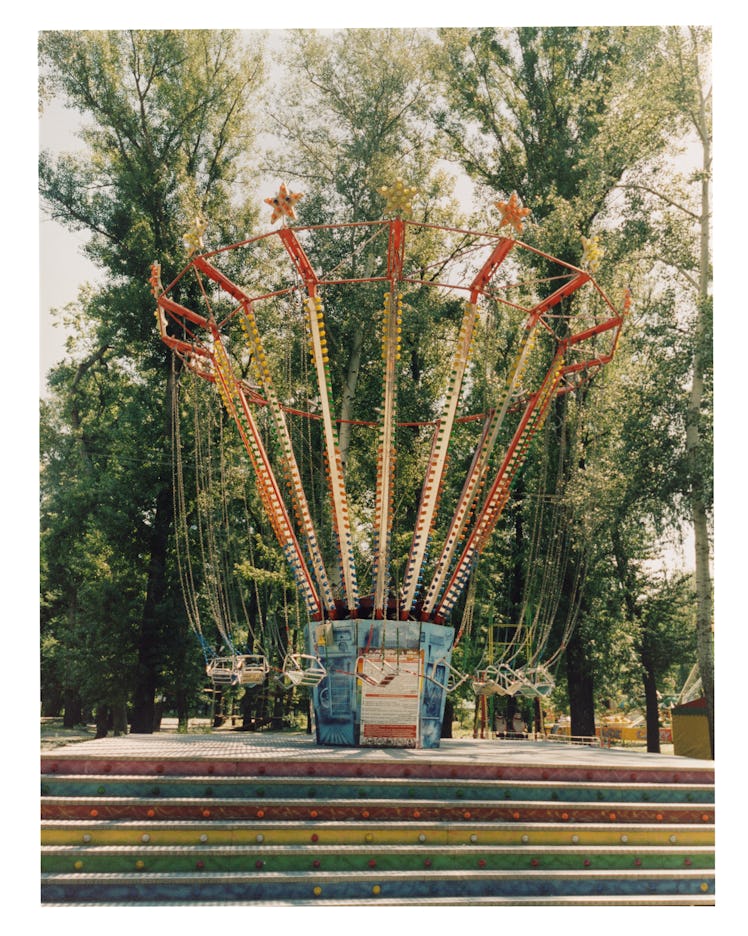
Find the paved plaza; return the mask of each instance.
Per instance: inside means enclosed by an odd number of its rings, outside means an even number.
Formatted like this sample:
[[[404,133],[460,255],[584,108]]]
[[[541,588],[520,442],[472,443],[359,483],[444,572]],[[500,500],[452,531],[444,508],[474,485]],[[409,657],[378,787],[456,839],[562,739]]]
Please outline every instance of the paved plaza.
[[[308,760],[370,764],[400,762],[417,762],[451,764],[540,765],[554,767],[569,765],[628,768],[647,767],[682,769],[686,767],[713,767],[713,762],[668,754],[650,754],[642,751],[549,741],[483,739],[462,738],[442,740],[439,749],[321,747],[305,732],[252,733],[219,730],[208,732],[185,733],[158,732],[151,735],[130,735],[73,742],[55,750],[55,756],[64,757],[151,758],[235,759]]]

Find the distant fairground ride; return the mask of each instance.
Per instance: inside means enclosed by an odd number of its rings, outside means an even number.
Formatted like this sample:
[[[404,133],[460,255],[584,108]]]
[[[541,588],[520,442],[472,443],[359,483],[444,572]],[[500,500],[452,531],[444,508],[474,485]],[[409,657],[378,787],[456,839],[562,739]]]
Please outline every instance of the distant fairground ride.
[[[288,646],[281,676],[287,685],[311,688],[319,744],[438,748],[447,693],[470,677],[476,694],[546,695],[553,687],[552,677],[539,659],[520,669],[500,661],[466,677],[452,667],[452,654],[466,623],[456,633],[449,620],[510,496],[511,485],[556,396],[573,390],[614,356],[623,319],[593,278],[600,256],[595,238],[585,242],[585,268],[574,267],[505,234],[472,231],[407,220],[413,193],[399,179],[386,195],[388,220],[292,227],[299,195],[282,188],[269,202],[280,227],[217,250],[204,250],[202,220],[185,240],[192,252],[188,263],[166,289],[157,263],[150,274],[161,338],[188,369],[215,386],[249,456],[263,508],[292,571],[307,616],[305,653]],[[375,293],[378,312],[370,334],[381,346],[381,403],[373,419],[355,422],[376,429],[376,479],[359,504],[350,501],[340,447],[340,403],[332,392],[329,334],[341,319],[341,305],[371,308]],[[450,343],[443,343],[443,377],[429,420],[398,423],[398,389],[403,394],[402,333],[416,293],[438,303],[458,299],[460,323]],[[403,425],[416,426],[427,436],[423,480],[406,563],[394,582],[392,548],[398,483],[396,442]],[[483,414],[461,414],[460,401],[470,384],[480,314],[492,320],[503,315],[515,334],[509,367],[491,374],[493,398]],[[307,493],[309,478],[293,440],[291,419],[317,419],[327,474],[326,531],[321,532]],[[208,673],[217,685],[261,685],[270,671],[264,654],[237,654],[231,646],[229,656],[208,660]],[[451,442],[458,426],[469,422],[477,428],[471,459],[461,458],[461,491],[440,519]],[[271,363],[302,333],[310,361],[304,376]],[[515,196],[497,204],[503,227],[520,235],[527,211]],[[363,589],[356,574],[363,565],[368,579]],[[325,256],[335,255],[334,269],[325,270]]]

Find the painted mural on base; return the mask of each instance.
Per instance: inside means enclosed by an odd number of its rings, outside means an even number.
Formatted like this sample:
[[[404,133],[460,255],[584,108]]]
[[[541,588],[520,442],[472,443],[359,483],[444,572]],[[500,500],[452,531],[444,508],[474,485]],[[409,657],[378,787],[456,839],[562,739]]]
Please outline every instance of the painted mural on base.
[[[318,744],[326,745],[429,748],[439,747],[454,634],[453,628],[427,622],[384,620],[371,621],[351,619],[308,625],[309,653],[321,661],[327,674],[312,691]]]

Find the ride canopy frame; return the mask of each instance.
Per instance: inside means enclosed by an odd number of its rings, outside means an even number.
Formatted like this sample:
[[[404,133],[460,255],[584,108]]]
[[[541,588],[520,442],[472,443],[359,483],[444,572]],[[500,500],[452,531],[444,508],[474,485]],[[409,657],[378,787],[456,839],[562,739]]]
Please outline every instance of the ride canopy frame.
[[[191,252],[188,263],[165,289],[159,264],[153,264],[150,280],[161,339],[187,368],[214,386],[239,433],[254,472],[258,495],[302,597],[307,617],[305,654],[289,653],[283,672],[288,682],[311,688],[319,744],[438,747],[447,692],[465,679],[451,667],[452,652],[461,635],[449,621],[508,500],[512,483],[556,396],[571,391],[614,357],[623,319],[593,277],[601,257],[596,238],[584,239],[584,268],[565,263],[516,238],[528,213],[515,196],[495,204],[502,216],[498,232],[481,232],[408,220],[413,192],[399,180],[385,194],[388,217],[379,221],[291,226],[300,195],[283,187],[268,201],[279,227],[216,250],[204,249],[205,222],[199,219],[185,241]],[[332,387],[329,306],[345,302],[369,306],[377,293],[379,312],[367,337],[381,348],[381,401],[374,418],[354,421],[376,432],[376,479],[362,504],[351,504],[340,446],[340,404]],[[417,423],[398,423],[403,323],[412,309],[414,293],[458,301],[460,322],[452,342],[444,345],[443,381],[431,412]],[[396,527],[398,480],[398,433],[404,425],[417,426],[431,437],[423,458],[425,469],[404,567],[393,577],[393,531]],[[503,314],[512,322],[517,335],[509,368],[492,376],[493,397],[485,413],[465,414],[459,410],[471,383],[481,315],[489,320]],[[326,530],[321,531],[308,495],[308,481],[290,421],[301,418],[317,420],[327,481]],[[479,428],[460,492],[444,517],[442,501],[456,429],[468,422]],[[302,333],[308,348],[308,384],[303,392],[273,366],[292,333]],[[473,682],[478,694],[509,691],[496,672]],[[345,260],[322,272],[332,244],[345,245]],[[538,692],[548,692],[549,674],[541,668]],[[526,674],[522,691],[532,692],[532,680]],[[359,583],[363,556],[367,579]]]

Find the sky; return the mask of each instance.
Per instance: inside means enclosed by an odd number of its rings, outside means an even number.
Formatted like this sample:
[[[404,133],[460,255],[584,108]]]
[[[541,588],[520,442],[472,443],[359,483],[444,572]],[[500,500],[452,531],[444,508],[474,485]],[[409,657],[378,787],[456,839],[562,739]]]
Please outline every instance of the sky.
[[[86,232],[72,232],[52,219],[41,209],[39,215],[39,330],[39,394],[46,395],[45,381],[48,371],[64,357],[65,332],[51,312],[55,309],[61,309],[68,303],[76,299],[80,287],[87,282],[96,282],[100,274],[81,252],[87,240]],[[39,144],[41,148],[69,151],[79,148],[80,144],[75,135],[77,120],[75,114],[58,105],[49,108],[39,123]]]

